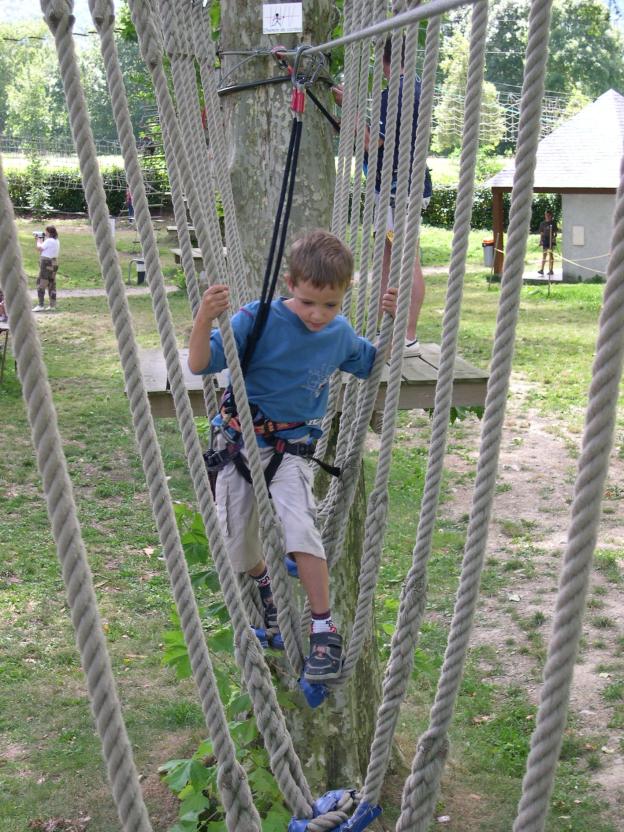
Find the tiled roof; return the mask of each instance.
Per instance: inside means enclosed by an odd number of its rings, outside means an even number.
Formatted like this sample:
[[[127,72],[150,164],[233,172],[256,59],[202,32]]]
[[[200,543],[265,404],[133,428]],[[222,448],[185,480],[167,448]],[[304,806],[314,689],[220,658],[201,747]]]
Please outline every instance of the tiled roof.
[[[534,187],[556,191],[561,188],[617,188],[620,180],[620,168],[624,145],[624,96],[611,89],[544,138],[538,145]],[[504,187],[513,185],[514,162],[486,182],[487,187]]]

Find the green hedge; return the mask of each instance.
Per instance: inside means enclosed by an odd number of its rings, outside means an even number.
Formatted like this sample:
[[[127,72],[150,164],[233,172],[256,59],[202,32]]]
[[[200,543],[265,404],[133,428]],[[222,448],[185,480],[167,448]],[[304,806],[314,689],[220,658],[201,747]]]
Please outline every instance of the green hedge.
[[[453,227],[457,191],[455,186],[440,186],[436,187],[434,182],[433,193],[428,207],[423,216],[424,221],[430,225],[449,229]],[[475,228],[492,229],[492,190],[484,187],[475,188],[473,208],[471,218],[471,226]],[[561,224],[561,197],[557,194],[535,194],[533,198],[531,222],[531,232],[538,232],[539,224],[543,219],[545,210],[551,210],[559,224]],[[504,224],[507,228],[509,215],[510,193],[503,193]]]
[[[52,209],[61,213],[87,213],[87,207],[79,171],[72,168],[57,168],[43,172],[41,184],[48,192],[48,203]],[[120,189],[120,181],[124,182],[125,176],[124,168],[107,168],[102,170],[102,175],[109,213],[113,216],[118,216],[125,207],[125,190]],[[9,170],[4,173],[8,182],[9,195],[16,209],[29,209],[30,182],[28,172],[24,170]],[[170,190],[166,171],[152,168],[149,173],[149,179],[159,193],[164,193]]]

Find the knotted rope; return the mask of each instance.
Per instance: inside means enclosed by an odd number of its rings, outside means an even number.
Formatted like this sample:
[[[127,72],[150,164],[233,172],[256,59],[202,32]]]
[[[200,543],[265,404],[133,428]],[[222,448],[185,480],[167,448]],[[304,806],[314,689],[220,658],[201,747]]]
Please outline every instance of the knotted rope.
[[[102,49],[113,108],[129,180],[137,189],[137,225],[146,259],[146,265],[156,318],[190,472],[226,603],[232,621],[237,647],[236,658],[244,673],[250,696],[255,710],[259,728],[263,735],[275,775],[293,811],[305,812],[312,798],[284,723],[270,675],[257,641],[245,617],[232,568],[223,543],[191,408],[180,365],[174,328],[170,313],[148,208],[141,180],[122,78],[114,45],[113,22],[110,18],[106,27],[96,24],[102,39]]]
[[[534,0],[531,7],[514,182],[509,225],[508,250],[502,283],[490,377],[488,386],[473,500],[458,592],[443,666],[428,729],[422,737],[403,793],[402,812],[397,824],[397,832],[425,832],[434,808],[438,786],[447,752],[447,734],[462,675],[478,594],[480,577],[486,546],[511,366],[522,282],[523,261],[530,220],[533,178],[539,133],[540,108],[543,94],[549,29],[550,2]]]
[[[441,483],[452,396],[454,365],[459,327],[466,254],[468,246],[474,186],[474,174],[478,147],[480,111],[487,26],[487,0],[479,0],[473,9],[470,52],[465,100],[465,116],[451,260],[443,326],[440,364],[436,389],[432,430],[427,467],[412,566],[405,581],[383,687],[383,694],[363,794],[365,802],[378,803],[389,758],[400,707],[404,698],[413,667],[413,659],[425,605],[426,573],[431,547]]]
[[[0,160],[0,278],[10,319],[14,353],[42,480],[48,513],[60,563],[77,644],[85,674],[88,692],[117,811],[124,830],[128,832],[152,832],[122,714],[98,609],[92,578],[82,537],[51,393],[37,329],[31,310],[31,303],[14,225],[14,216]]]
[[[283,558],[284,546],[281,526],[276,520],[266,485],[248,402],[236,344],[228,315],[223,312],[218,321],[222,333],[224,349],[238,411],[258,508],[260,535],[272,582],[274,595],[278,609],[278,619],[288,658],[296,676],[301,672],[303,648],[297,613]],[[208,267],[210,278],[213,283],[220,275],[212,249],[211,237],[203,220],[201,201],[183,151],[184,147],[182,139],[175,127],[175,116],[162,63],[162,54],[158,49],[156,30],[148,3],[144,0],[131,0],[130,8],[144,59],[149,69],[156,92],[161,120],[168,122],[174,153],[180,164],[184,189],[188,197],[204,262]]]
[[[601,505],[612,445],[624,356],[624,159],[620,173],[620,185],[617,193],[610,256],[591,385],[581,455],[579,459],[568,539],[560,581],[551,639],[544,671],[544,678],[517,818],[513,827],[514,832],[540,832],[544,829],[549,800],[566,723],[569,693],[582,630],[582,621],[600,519]]]

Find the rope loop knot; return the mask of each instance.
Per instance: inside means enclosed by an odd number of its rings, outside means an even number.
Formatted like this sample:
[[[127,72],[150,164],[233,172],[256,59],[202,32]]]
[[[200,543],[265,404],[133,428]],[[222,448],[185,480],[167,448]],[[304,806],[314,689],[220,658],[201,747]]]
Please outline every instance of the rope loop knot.
[[[41,0],[41,8],[47,24],[54,34],[63,20],[67,18],[67,27],[72,28],[75,21],[73,14],[73,0]]]
[[[112,0],[89,0],[89,6],[92,18],[99,33],[103,29],[113,25],[115,18],[114,6]]]

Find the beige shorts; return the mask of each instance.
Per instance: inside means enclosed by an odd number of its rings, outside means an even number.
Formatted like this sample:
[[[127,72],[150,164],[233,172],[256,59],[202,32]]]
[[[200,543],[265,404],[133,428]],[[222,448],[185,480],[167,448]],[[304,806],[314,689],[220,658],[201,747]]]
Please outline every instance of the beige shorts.
[[[310,462],[300,457],[286,453],[270,485],[273,505],[283,527],[287,554],[300,552],[326,559],[320,534],[316,524],[316,505],[313,493],[313,473]],[[235,572],[246,572],[254,568],[263,559],[257,512],[252,487],[238,472],[231,462],[218,474],[216,488],[216,500],[218,517],[227,550]],[[273,454],[272,448],[260,448],[261,459],[265,468]]]

